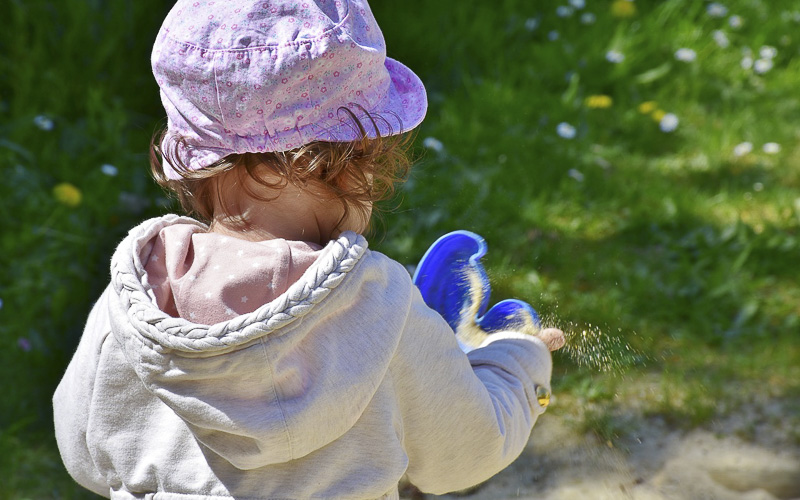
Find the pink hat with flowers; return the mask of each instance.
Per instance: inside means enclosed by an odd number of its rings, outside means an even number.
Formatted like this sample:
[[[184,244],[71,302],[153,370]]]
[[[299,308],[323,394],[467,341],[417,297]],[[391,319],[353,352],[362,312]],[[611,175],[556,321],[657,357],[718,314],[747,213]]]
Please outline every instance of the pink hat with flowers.
[[[184,166],[192,170],[201,169],[232,153],[287,151],[315,141],[350,141],[360,139],[362,134],[353,124],[344,107],[361,120],[368,136],[398,134],[412,129],[423,121],[427,106],[425,89],[419,78],[404,65],[387,57],[384,39],[366,0],[220,0],[212,1],[178,0],[166,18],[155,42],[151,61],[168,119],[168,132],[162,145],[164,152],[172,150]],[[181,179],[180,175],[165,161],[165,172],[170,179]]]

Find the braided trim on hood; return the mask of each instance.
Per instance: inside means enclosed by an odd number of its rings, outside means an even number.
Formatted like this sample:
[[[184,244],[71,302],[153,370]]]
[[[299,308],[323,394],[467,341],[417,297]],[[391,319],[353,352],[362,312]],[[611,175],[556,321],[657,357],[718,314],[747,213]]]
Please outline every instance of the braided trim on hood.
[[[326,246],[317,261],[312,264],[299,281],[290,286],[284,294],[254,311],[214,325],[203,325],[170,316],[159,309],[148,294],[149,286],[142,281],[145,275],[141,254],[163,227],[178,223],[201,224],[190,218],[169,215],[164,217],[149,220],[132,230],[119,246],[112,259],[111,266],[111,283],[118,296],[121,306],[127,313],[130,323],[141,336],[164,348],[190,352],[210,352],[222,350],[244,344],[285,326],[304,316],[342,282],[348,273],[357,265],[367,248],[367,240],[354,232],[346,231]]]

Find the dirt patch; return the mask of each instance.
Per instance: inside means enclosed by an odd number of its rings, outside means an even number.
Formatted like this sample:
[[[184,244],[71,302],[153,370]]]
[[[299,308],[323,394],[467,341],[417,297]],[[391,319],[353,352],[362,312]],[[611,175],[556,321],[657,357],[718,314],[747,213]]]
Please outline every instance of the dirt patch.
[[[516,462],[472,493],[465,495],[427,496],[432,498],[483,500],[522,498],[553,500],[579,499],[690,500],[777,500],[800,499],[800,441],[796,438],[798,415],[786,413],[793,411],[793,406],[775,403],[732,413],[701,428],[689,430],[676,429],[657,418],[642,419],[619,439],[604,442],[593,435],[579,434],[570,424],[552,415],[545,415],[537,424],[527,448]]]

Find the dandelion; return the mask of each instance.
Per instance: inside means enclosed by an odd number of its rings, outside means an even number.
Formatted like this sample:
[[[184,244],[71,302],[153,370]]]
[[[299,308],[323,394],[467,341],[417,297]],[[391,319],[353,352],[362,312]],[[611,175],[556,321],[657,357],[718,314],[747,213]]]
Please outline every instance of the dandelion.
[[[539,20],[536,18],[528,18],[525,22],[524,27],[529,31],[534,31],[538,28],[539,24]]]
[[[752,152],[753,146],[751,142],[745,141],[735,146],[733,150],[733,154],[737,157],[741,157],[746,155]]]
[[[730,43],[726,33],[720,30],[713,30],[712,35],[714,40],[720,48],[725,48],[729,47]]]
[[[773,155],[778,153],[781,151],[781,147],[778,143],[772,142],[768,142],[763,145],[762,150],[767,154]]]
[[[585,6],[585,0],[569,0],[570,5],[574,8],[578,10],[583,9]]]
[[[671,113],[664,114],[659,123],[659,127],[663,132],[668,133],[672,132],[678,128],[679,120],[677,116]]]
[[[561,6],[557,7],[556,12],[557,16],[563,18],[570,17],[573,13],[573,9],[567,6]]]
[[[753,66],[754,62],[752,57],[745,55],[742,59],[740,64],[743,69],[746,70],[750,70]]]
[[[636,7],[634,3],[630,0],[615,0],[611,6],[611,12],[614,17],[623,18],[628,18],[633,17],[636,13]]]
[[[438,153],[443,152],[444,148],[443,143],[439,140],[433,137],[426,137],[423,141],[423,146],[428,149],[432,150]]]
[[[585,104],[588,108],[597,109],[603,109],[611,107],[613,103],[613,99],[607,95],[590,95],[585,100]]]
[[[666,112],[660,109],[657,109],[652,112],[651,117],[652,117],[654,121],[660,123],[662,119],[666,116]]]
[[[696,58],[696,53],[693,49],[687,48],[681,48],[676,51],[674,55],[677,60],[684,62],[693,62]]]
[[[625,59],[625,55],[619,51],[611,49],[606,54],[606,60],[612,63],[617,64],[623,62]]]
[[[769,71],[773,68],[773,61],[770,59],[757,59],[754,64],[753,67],[756,73],[763,74]]]
[[[642,114],[649,114],[656,110],[657,110],[657,103],[654,101],[646,101],[641,103],[640,103],[637,109]]]
[[[762,59],[774,59],[777,55],[777,48],[770,46],[762,46],[759,51],[759,54]]]
[[[576,128],[566,122],[562,122],[557,125],[557,134],[561,137],[565,139],[573,139],[576,135]]]
[[[110,164],[102,164],[101,169],[102,173],[110,177],[115,177],[118,173],[118,169],[114,166]]]
[[[60,183],[53,188],[53,197],[59,202],[71,207],[79,206],[82,200],[82,192],[76,187],[69,183]]]
[[[576,169],[570,169],[568,172],[568,176],[572,178],[578,182],[583,182],[585,178],[584,174]]]
[[[554,30],[553,30],[549,32],[547,36],[550,41],[555,41],[559,39],[560,35],[558,31]]]
[[[707,7],[707,13],[710,17],[719,18],[725,17],[727,15],[728,11],[727,7],[717,2],[711,2]]]
[[[592,24],[596,21],[596,17],[593,13],[589,12],[584,12],[581,16],[580,20],[582,24],[588,25]]]
[[[728,21],[731,28],[736,29],[740,29],[743,25],[743,20],[740,16],[736,15],[734,15],[730,17]]]
[[[40,129],[44,131],[51,131],[54,127],[54,123],[51,119],[44,115],[37,115],[33,120],[34,124]]]

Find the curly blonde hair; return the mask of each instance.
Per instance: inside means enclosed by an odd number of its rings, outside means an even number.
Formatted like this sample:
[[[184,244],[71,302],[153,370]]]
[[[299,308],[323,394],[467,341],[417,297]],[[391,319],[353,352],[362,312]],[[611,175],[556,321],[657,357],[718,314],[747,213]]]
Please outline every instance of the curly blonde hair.
[[[228,208],[238,206],[224,201],[220,181],[233,174],[246,195],[257,200],[268,202],[278,197],[269,198],[255,192],[244,182],[247,177],[270,190],[278,190],[290,184],[328,200],[336,200],[342,205],[343,213],[337,224],[337,230],[353,210],[357,211],[365,221],[370,220],[371,204],[391,198],[395,192],[396,185],[405,181],[412,163],[409,152],[413,138],[410,133],[380,135],[377,123],[382,118],[367,114],[375,137],[369,137],[363,123],[348,108],[343,108],[358,131],[360,139],[348,142],[315,141],[289,151],[231,154],[202,169],[192,170],[180,161],[177,151],[188,145],[185,137],[171,137],[166,129],[154,134],[150,147],[151,174],[159,185],[177,198],[185,212],[207,222],[223,217],[243,229],[250,224],[241,213],[231,213]],[[180,180],[169,179],[164,170],[165,161],[181,176]],[[165,137],[168,146],[162,149]]]

